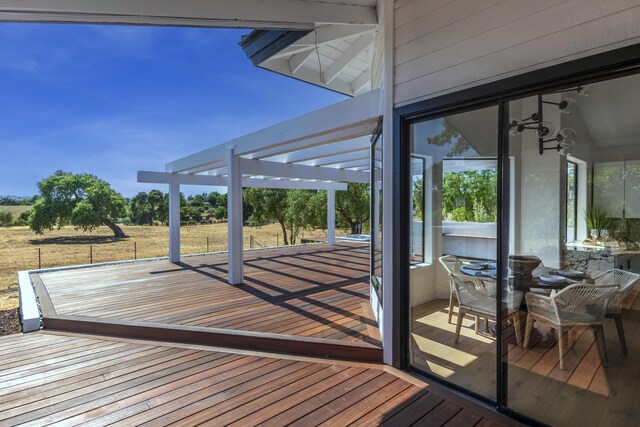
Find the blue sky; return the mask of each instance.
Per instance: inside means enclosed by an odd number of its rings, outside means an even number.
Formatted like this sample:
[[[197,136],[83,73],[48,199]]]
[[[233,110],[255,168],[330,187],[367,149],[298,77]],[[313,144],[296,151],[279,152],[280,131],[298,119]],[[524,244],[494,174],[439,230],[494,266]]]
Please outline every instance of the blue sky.
[[[136,170],[163,170],[165,162],[247,133],[345,99],[341,95],[254,67],[238,45],[240,36],[249,30],[35,24],[0,24],[0,195],[31,195],[37,193],[36,182],[59,170],[94,173],[127,197],[154,187],[167,191],[163,186],[136,184]],[[186,187],[187,194],[214,190],[210,188]]]

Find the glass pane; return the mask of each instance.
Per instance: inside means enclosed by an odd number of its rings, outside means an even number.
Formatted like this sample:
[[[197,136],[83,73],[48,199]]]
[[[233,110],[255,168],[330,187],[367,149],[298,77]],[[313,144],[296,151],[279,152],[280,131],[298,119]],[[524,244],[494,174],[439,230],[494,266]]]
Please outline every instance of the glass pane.
[[[371,238],[371,282],[377,294],[379,301],[382,301],[382,202],[382,147],[383,141],[381,129],[375,136],[374,134],[371,150],[371,212],[370,230]]]
[[[640,381],[636,360],[640,352],[640,284],[635,283],[640,271],[640,220],[628,216],[638,204],[637,176],[633,167],[640,158],[640,131],[637,100],[640,95],[640,77],[631,76],[593,84],[586,92],[579,86],[510,102],[511,130],[509,140],[511,188],[511,216],[507,278],[504,285],[504,360],[507,370],[507,404],[511,409],[554,426],[636,425],[640,402]],[[566,112],[563,106],[577,104]]]
[[[495,271],[496,249],[497,173],[496,168],[498,107],[491,107],[413,124],[411,128],[411,158],[412,205],[410,293],[411,309],[411,364],[418,369],[434,374],[491,400],[495,400],[496,386],[495,322],[497,309]]]

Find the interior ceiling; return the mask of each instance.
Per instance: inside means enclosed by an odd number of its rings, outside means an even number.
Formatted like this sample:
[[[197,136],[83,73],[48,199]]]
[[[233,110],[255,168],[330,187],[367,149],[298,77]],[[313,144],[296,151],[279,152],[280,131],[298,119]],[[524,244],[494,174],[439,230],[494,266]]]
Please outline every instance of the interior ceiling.
[[[497,155],[497,131],[498,107],[491,107],[472,111],[445,117],[446,119],[469,143],[477,154],[481,156],[493,157]]]
[[[578,103],[577,112],[594,145],[598,147],[604,147],[640,144],[640,76],[635,75],[590,85],[592,91],[588,97],[578,95],[574,92],[568,92],[564,95],[573,97]]]
[[[562,97],[573,97],[578,103],[577,111],[562,116],[562,127],[572,127],[578,131],[577,141],[580,142],[580,134],[586,131],[586,139],[591,141],[595,147],[602,148],[640,144],[640,75],[634,75],[589,85],[590,92],[589,96],[580,96],[574,91],[563,92]],[[497,142],[497,108],[486,108],[446,117],[451,125],[468,140],[477,153],[484,156],[494,155]],[[509,103],[511,117],[519,117],[523,116],[521,99]]]

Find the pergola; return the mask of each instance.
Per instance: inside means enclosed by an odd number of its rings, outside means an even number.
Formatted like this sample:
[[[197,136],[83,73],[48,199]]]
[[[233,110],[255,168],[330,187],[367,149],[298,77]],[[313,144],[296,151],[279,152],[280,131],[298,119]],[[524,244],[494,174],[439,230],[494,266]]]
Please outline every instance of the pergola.
[[[243,282],[243,240],[242,187],[327,190],[327,239],[329,244],[335,244],[335,190],[346,190],[348,183],[368,183],[370,179],[370,137],[381,114],[379,104],[380,90],[375,90],[327,107],[240,137],[167,163],[163,172],[138,171],[138,182],[169,184],[169,261],[180,262],[180,185],[226,186],[228,194],[228,276],[230,284],[238,284]]]

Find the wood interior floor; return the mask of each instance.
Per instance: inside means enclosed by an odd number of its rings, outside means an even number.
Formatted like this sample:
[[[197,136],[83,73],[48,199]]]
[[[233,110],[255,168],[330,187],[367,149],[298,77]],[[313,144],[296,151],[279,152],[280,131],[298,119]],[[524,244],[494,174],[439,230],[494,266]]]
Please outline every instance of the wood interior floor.
[[[171,425],[251,426],[255,425],[390,426],[408,426],[413,425],[479,427],[514,425],[511,421],[476,404],[409,377],[405,374],[379,365],[354,364],[308,359],[266,356],[260,354],[227,352],[199,347],[41,331],[29,334],[19,334],[0,338],[0,425],[69,425],[120,426],[143,425],[158,426]]]
[[[640,283],[635,288],[625,302],[624,323],[628,354],[623,356],[613,320],[605,319],[605,335],[609,367],[603,368],[592,331],[584,327],[575,327],[567,334],[572,344],[564,356],[565,370],[560,369],[557,339],[549,326],[537,323],[529,348],[518,347],[511,326],[505,332],[508,364],[508,402],[512,409],[554,426],[580,425],[585,426],[635,426],[640,424]],[[491,399],[495,399],[496,379],[495,337],[485,331],[482,321],[479,336],[474,331],[475,318],[465,318],[459,343],[454,343],[455,324],[448,324],[448,300],[435,300],[412,309],[412,358],[414,365]],[[523,325],[526,314],[522,313]]]
[[[245,282],[240,285],[227,285],[227,254],[212,254],[182,258],[182,262],[174,264],[161,260],[47,272],[39,274],[57,314],[64,315],[228,329],[348,341],[358,341],[380,346],[379,332],[370,311],[369,296],[369,245],[341,243],[335,246],[311,245],[250,251],[244,253]]]

